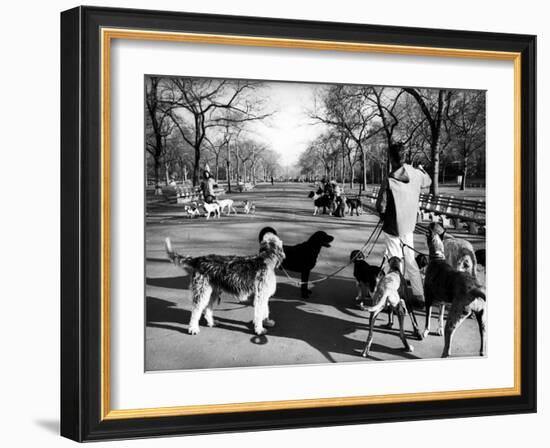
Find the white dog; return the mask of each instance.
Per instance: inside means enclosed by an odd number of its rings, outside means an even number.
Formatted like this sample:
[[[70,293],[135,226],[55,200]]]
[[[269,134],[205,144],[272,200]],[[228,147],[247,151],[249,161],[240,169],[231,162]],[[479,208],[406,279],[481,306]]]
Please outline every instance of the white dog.
[[[196,205],[190,206],[186,205],[184,208],[185,212],[187,213],[190,218],[194,218],[196,216],[200,215],[200,212]]]
[[[224,199],[222,200],[218,200],[218,203],[220,207],[220,213],[223,213],[224,209],[227,208],[227,215],[229,215],[232,210],[234,214],[238,214],[234,206],[234,201],[231,199]]]
[[[251,214],[249,213],[255,214],[256,208],[255,204],[251,201],[247,200],[243,202],[243,210],[245,214]]]
[[[206,219],[208,220],[213,213],[214,217],[220,218],[220,205],[217,203],[210,203],[210,204],[205,202],[204,204],[203,202],[203,206],[206,212]]]

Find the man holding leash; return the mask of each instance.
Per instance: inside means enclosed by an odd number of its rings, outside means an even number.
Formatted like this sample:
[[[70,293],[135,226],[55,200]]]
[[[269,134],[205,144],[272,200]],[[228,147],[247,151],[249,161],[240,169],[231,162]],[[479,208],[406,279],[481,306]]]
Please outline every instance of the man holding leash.
[[[419,206],[419,198],[421,189],[431,186],[431,179],[421,165],[416,168],[409,164],[404,163],[405,155],[405,149],[403,143],[395,143],[389,146],[389,157],[391,169],[387,179],[382,183],[376,205],[377,210],[383,222],[382,230],[385,238],[386,255],[388,259],[395,256],[405,259],[405,276],[410,280],[414,301],[424,303],[423,287],[418,266],[415,260],[414,252],[407,246],[414,247],[413,233],[416,225]]]

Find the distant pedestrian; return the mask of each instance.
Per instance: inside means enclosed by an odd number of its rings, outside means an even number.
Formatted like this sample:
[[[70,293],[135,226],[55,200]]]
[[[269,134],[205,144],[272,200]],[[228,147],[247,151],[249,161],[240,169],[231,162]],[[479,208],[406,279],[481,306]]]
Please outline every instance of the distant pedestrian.
[[[272,175],[271,178],[271,185],[274,185],[274,179]]]

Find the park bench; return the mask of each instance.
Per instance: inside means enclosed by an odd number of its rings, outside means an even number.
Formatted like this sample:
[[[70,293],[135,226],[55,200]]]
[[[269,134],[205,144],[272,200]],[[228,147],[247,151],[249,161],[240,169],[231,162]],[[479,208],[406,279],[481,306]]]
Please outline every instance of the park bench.
[[[252,183],[248,182],[242,183],[244,182],[240,182],[237,184],[237,188],[239,192],[247,191],[251,191],[254,187],[254,186]]]
[[[419,205],[418,222],[426,221],[439,222],[446,228],[453,227],[458,230],[464,224],[467,226],[469,233],[476,234],[484,230],[486,217],[486,206],[485,201],[479,200],[474,200],[443,195],[434,196],[430,194],[421,194],[419,200]],[[368,204],[373,210],[380,190],[379,186],[361,195],[364,199],[363,204]]]
[[[242,192],[251,191],[254,187],[254,185],[250,182],[239,182],[237,185],[237,190],[242,193]]]
[[[442,195],[436,196],[429,194],[421,194],[419,206],[419,220],[423,221],[427,220],[440,222],[445,228],[452,227],[456,229],[460,228],[464,223],[467,225],[469,233],[478,234],[481,228],[485,227],[486,221],[486,208],[485,201],[468,199]]]
[[[166,198],[167,202],[181,204],[189,204],[187,203],[202,201],[203,199],[203,195],[200,186],[178,185],[174,187],[170,186],[163,188],[163,193]],[[214,189],[214,193],[216,197],[222,196],[225,192],[224,188],[219,187]]]

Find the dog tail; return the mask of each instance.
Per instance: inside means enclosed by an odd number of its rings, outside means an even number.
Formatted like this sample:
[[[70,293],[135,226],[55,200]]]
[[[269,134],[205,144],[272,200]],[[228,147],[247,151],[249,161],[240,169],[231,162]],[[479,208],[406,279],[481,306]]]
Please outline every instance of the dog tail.
[[[376,313],[380,311],[384,308],[386,304],[387,296],[385,293],[381,298],[375,305],[368,307],[364,307],[364,311],[366,311],[370,313]]]
[[[169,237],[168,236],[165,240],[165,248],[169,259],[177,266],[185,265],[189,265],[189,259],[188,257],[184,257],[175,252],[172,246],[171,241]]]

